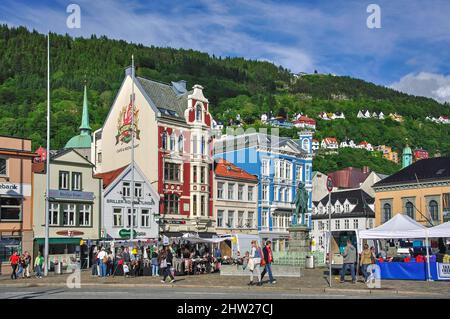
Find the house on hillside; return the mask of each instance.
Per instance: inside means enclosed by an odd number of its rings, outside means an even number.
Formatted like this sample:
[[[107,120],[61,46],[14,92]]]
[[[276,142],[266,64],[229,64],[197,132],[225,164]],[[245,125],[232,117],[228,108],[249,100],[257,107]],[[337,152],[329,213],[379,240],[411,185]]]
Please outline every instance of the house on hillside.
[[[346,139],[340,143],[339,147],[342,148],[356,148],[356,145],[354,141],[347,138],[348,139]]]
[[[379,145],[374,148],[375,151],[378,151],[382,153],[383,157],[395,163],[398,163],[399,160],[398,153],[392,150],[393,149],[389,146],[383,145]]]
[[[321,148],[326,149],[338,149],[339,147],[339,145],[336,139],[337,138],[331,137],[326,137],[328,138],[324,138],[321,143]]]
[[[371,152],[373,151],[373,146],[369,143],[366,141],[362,141],[355,147],[357,148],[364,149]]]
[[[337,112],[333,113],[333,114],[331,118],[331,119],[335,120],[333,119],[345,119],[345,116],[343,112]]]
[[[367,110],[360,110],[357,115],[357,118],[371,118],[371,115],[369,111]]]
[[[390,113],[389,116],[392,120],[399,122],[403,122],[404,121],[403,116],[400,115],[396,113]]]
[[[320,147],[320,142],[318,140],[314,139],[312,141],[312,149],[313,153],[316,153],[317,151]]]
[[[303,128],[315,130],[316,128],[316,121],[313,119],[306,116],[300,116],[298,119],[292,122],[295,127],[298,128]]]

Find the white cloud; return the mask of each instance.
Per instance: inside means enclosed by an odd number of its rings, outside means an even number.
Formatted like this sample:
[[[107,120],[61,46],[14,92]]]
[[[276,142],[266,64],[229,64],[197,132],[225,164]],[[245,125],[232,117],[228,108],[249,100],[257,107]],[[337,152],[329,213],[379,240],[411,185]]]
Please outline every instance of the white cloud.
[[[414,95],[427,97],[432,98],[440,102],[450,102],[450,75],[446,76],[441,74],[424,72],[417,73],[419,74],[412,73],[408,74],[403,77],[397,82],[391,84],[391,87],[399,91]]]

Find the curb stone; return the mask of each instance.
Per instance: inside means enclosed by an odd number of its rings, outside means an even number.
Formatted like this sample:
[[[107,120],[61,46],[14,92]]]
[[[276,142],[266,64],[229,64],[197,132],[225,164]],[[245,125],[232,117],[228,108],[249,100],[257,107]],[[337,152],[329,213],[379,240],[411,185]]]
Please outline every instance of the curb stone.
[[[449,297],[440,293],[430,292],[409,291],[393,290],[387,290],[369,289],[365,290],[361,289],[327,288],[280,288],[276,287],[270,288],[258,287],[250,288],[252,287],[234,286],[215,286],[215,288],[232,290],[234,289],[247,290],[256,289],[270,291],[286,291],[302,293],[353,293],[369,295],[370,294],[382,294],[386,293],[402,295],[427,295],[432,296]],[[168,288],[166,289],[175,288],[209,288],[195,285],[169,284],[116,284],[110,283],[106,284],[90,283],[86,283],[82,284],[82,288],[93,287],[97,287],[104,288],[113,285],[118,288]],[[26,284],[0,285],[0,287],[11,288],[25,288],[48,287],[66,287],[66,285],[61,283],[28,283]]]

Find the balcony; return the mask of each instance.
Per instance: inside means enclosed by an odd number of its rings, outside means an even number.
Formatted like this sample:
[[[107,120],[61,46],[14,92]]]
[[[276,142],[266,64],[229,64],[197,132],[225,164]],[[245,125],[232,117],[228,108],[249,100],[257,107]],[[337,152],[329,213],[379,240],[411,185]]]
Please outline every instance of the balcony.
[[[279,208],[280,209],[295,209],[295,204],[294,204],[290,202],[273,201],[271,206],[275,209]]]

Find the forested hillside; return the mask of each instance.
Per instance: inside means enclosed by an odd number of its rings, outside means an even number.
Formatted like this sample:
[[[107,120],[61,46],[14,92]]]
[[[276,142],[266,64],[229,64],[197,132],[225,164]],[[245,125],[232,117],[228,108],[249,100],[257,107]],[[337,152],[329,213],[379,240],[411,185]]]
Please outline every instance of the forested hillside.
[[[374,145],[385,144],[401,150],[407,138],[411,147],[422,147],[433,153],[450,154],[450,125],[441,125],[425,121],[426,116],[449,115],[449,107],[427,98],[415,97],[360,80],[350,78],[315,74],[296,78],[287,70],[267,62],[245,60],[241,58],[222,58],[191,50],[151,47],[93,36],[88,39],[51,34],[52,136],[52,148],[60,148],[77,132],[80,122],[82,102],[83,82],[87,81],[91,125],[94,130],[101,126],[122,81],[125,69],[130,63],[130,57],[134,53],[137,69],[137,75],[165,82],[187,80],[189,88],[197,82],[205,87],[205,95],[209,98],[213,115],[217,120],[227,123],[239,114],[246,125],[259,126],[260,115],[266,112],[294,114],[300,111],[315,119],[320,111],[342,111],[348,119],[336,121],[318,121],[316,137],[335,136],[338,140],[348,137],[358,142],[364,138]],[[23,28],[11,28],[5,25],[0,27],[0,134],[14,135],[32,138],[34,147],[45,144],[46,120],[46,36]],[[405,122],[399,123],[388,119],[383,121],[356,119],[357,110],[364,108],[374,111],[396,112],[404,116]],[[296,129],[281,131],[283,135],[296,137]],[[359,163],[365,155],[356,155],[355,163]],[[382,166],[369,159],[369,166]],[[341,160],[328,158],[336,163]],[[324,166],[317,161],[318,168]]]

